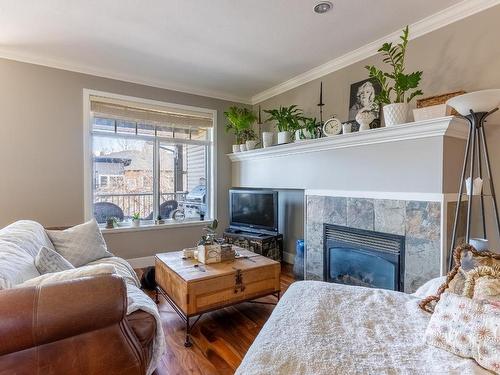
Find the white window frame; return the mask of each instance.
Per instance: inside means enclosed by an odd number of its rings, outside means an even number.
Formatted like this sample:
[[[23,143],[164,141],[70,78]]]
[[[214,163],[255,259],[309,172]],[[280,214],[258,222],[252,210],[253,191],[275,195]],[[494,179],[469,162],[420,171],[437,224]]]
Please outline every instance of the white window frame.
[[[93,200],[92,196],[93,186],[93,181],[92,172],[93,168],[92,159],[92,132],[91,97],[96,96],[136,103],[140,105],[163,106],[174,109],[206,113],[212,117],[213,124],[211,134],[211,146],[207,147],[208,152],[207,165],[207,185],[209,189],[207,197],[207,206],[209,207],[210,219],[217,218],[217,196],[216,192],[217,184],[217,110],[213,109],[178,104],[159,101],[135,97],[112,93],[88,89],[83,89],[83,148],[84,166],[83,170],[84,192],[84,217],[86,221],[93,217]],[[175,138],[169,141],[175,143]],[[154,200],[159,198],[154,194]],[[158,168],[155,164],[154,168]]]

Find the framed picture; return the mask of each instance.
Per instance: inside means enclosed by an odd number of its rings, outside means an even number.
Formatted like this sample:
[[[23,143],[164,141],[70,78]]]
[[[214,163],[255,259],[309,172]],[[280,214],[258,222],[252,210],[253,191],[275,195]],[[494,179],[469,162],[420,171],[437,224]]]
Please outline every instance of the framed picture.
[[[349,121],[355,121],[356,116],[359,112],[368,111],[372,112],[375,118],[370,125],[370,128],[376,128],[380,127],[380,106],[375,101],[375,95],[380,93],[381,88],[378,82],[373,79],[368,79],[352,84],[350,90],[349,115]]]

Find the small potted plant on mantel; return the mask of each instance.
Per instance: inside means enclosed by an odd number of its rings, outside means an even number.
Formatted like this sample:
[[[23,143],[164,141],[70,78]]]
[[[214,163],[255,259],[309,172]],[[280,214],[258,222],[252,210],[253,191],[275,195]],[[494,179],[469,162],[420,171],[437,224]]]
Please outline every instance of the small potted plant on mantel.
[[[406,123],[409,109],[409,102],[415,97],[424,94],[421,90],[417,89],[422,77],[423,71],[418,71],[407,74],[405,72],[405,60],[409,35],[409,29],[407,25],[400,37],[401,42],[396,44],[390,43],[384,43],[378,51],[382,53],[383,57],[383,62],[387,64],[391,67],[391,72],[385,72],[373,65],[364,67],[369,71],[369,77],[378,81],[381,87],[380,93],[376,95],[375,100],[382,105],[386,127]]]
[[[263,110],[271,116],[265,121],[275,121],[278,132],[278,144],[282,144],[289,143],[291,139],[290,134],[294,132],[300,128],[299,122],[302,117],[303,112],[296,105],[292,105],[288,107],[283,107],[281,106],[277,109]]]
[[[296,130],[295,135],[295,139],[296,141],[309,139],[313,139],[317,138],[317,130],[318,126],[316,118],[315,118],[304,117],[300,118],[300,122],[302,122],[302,124],[298,130]]]
[[[232,148],[233,153],[246,150],[245,137],[250,137],[252,129],[251,127],[253,123],[257,120],[255,113],[247,108],[235,106],[230,106],[228,110],[224,112],[224,114],[228,122],[226,126],[226,132],[232,131],[235,136],[236,140],[236,144],[233,145]]]
[[[242,139],[244,140],[245,144],[245,150],[242,150],[242,151],[255,149],[258,143],[257,136],[254,130],[250,128],[248,129],[243,130],[242,135]]]

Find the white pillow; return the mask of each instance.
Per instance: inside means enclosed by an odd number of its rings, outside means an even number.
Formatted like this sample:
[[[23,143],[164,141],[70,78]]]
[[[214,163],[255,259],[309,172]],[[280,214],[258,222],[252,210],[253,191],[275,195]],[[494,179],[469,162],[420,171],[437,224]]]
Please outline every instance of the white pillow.
[[[45,274],[54,272],[58,272],[74,268],[72,264],[65,259],[65,258],[55,251],[44,246],[43,245],[35,258],[35,266],[40,273],[41,274]]]
[[[96,221],[93,219],[87,222],[62,231],[52,230],[47,231],[56,251],[61,255],[75,267],[78,267],[99,259],[113,256],[107,249],[106,244],[103,238]]]
[[[433,295],[437,294],[437,291],[440,286],[445,282],[446,278],[446,276],[442,276],[440,277],[434,278],[428,281],[417,289],[413,294],[415,296],[419,298],[423,299],[431,295]]]
[[[94,265],[84,266],[63,271],[52,273],[48,273],[32,279],[26,281],[22,283],[15,286],[16,288],[25,287],[40,286],[48,284],[60,282],[61,281],[72,280],[84,277],[100,275],[107,274],[116,274],[116,270],[114,266],[107,264],[100,264]]]

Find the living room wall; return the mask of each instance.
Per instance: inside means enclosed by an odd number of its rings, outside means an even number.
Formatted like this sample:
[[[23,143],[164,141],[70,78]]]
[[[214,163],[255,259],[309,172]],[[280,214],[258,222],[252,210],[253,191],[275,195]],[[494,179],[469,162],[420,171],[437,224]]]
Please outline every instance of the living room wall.
[[[82,93],[84,88],[167,102],[208,108],[217,110],[217,216],[223,226],[228,222],[227,191],[231,184],[230,163],[226,155],[231,150],[232,138],[225,133],[223,112],[231,103],[226,101],[157,88],[15,61],[0,59],[0,81],[3,87],[0,91],[1,115],[0,137],[1,141],[0,154],[2,177],[0,185],[0,228],[18,219],[33,219],[48,227],[71,226],[84,221],[83,180],[83,98]],[[160,251],[174,250],[193,245],[201,234],[201,225],[192,227],[174,228],[106,234],[105,238],[111,250],[118,255],[128,258],[148,256]]]
[[[407,56],[407,71],[423,70],[422,88],[426,97],[461,90],[469,92],[489,88],[500,88],[500,44],[497,39],[500,34],[500,4],[487,10],[456,22],[410,41]],[[381,56],[373,56],[256,104],[253,109],[257,110],[260,104],[262,110],[274,108],[283,105],[297,104],[309,116],[319,117],[318,106],[320,81],[323,81],[324,119],[335,115],[342,121],[348,121],[350,85],[369,77],[364,66],[374,64],[382,66]],[[500,144],[500,114],[496,114],[488,123],[486,132],[490,151],[495,187],[500,188],[500,148],[495,146]],[[455,165],[461,162],[461,157],[457,160],[457,155],[463,155],[463,142],[450,142],[445,145],[449,153],[445,156],[444,165]],[[443,193],[455,192],[458,184],[458,174],[446,172],[446,181],[442,181]],[[416,158],[425,154],[425,150],[420,149],[406,152],[413,152]],[[364,161],[361,156],[351,160],[353,166]],[[397,155],[394,155],[394,164],[398,165]],[[269,124],[263,128],[270,128]],[[355,169],[351,173],[357,173]]]

